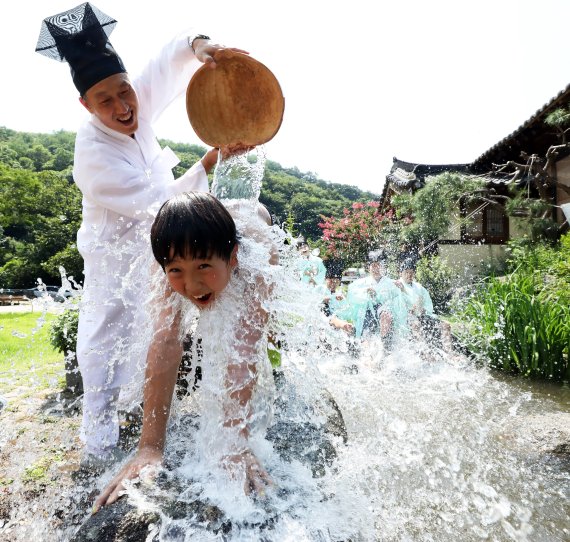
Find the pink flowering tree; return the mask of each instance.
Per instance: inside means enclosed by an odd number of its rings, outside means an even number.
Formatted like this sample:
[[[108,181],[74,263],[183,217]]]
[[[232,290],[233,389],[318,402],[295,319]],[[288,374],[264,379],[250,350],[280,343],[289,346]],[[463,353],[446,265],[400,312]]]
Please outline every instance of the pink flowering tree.
[[[321,216],[319,226],[322,230],[322,243],[327,257],[334,259],[342,260],[348,264],[365,261],[369,251],[397,240],[400,224],[393,209],[381,211],[379,202],[375,201],[367,202],[354,202],[350,208],[344,208],[342,218]]]

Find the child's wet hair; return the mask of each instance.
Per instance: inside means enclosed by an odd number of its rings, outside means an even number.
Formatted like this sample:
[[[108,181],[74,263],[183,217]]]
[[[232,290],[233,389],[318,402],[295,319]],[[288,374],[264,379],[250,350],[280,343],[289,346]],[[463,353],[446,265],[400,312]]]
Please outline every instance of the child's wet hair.
[[[163,268],[167,265],[176,257],[198,259],[206,259],[215,256],[219,257],[226,261],[230,261],[232,252],[238,241],[235,223],[230,214],[220,201],[207,192],[186,192],[170,199],[162,205],[151,227],[151,244],[154,257]]]

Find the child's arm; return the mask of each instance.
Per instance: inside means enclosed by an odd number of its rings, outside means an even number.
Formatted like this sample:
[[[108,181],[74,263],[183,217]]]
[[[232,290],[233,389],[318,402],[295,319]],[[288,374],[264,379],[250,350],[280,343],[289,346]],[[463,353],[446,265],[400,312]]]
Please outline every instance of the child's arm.
[[[164,306],[158,314],[157,321],[161,327],[156,329],[147,356],[147,364],[145,376],[144,397],[143,426],[138,449],[135,455],[110,482],[96,500],[93,510],[95,513],[100,507],[114,503],[120,496],[124,489],[123,480],[136,478],[144,467],[151,465],[159,465],[162,461],[165,442],[166,428],[179,366],[182,356],[182,346],[179,336],[180,314],[172,314],[174,310],[166,299]]]
[[[235,337],[235,356],[227,365],[225,384],[227,392],[224,407],[225,417],[224,426],[232,432],[233,450],[225,456],[225,467],[238,478],[245,474],[244,490],[247,495],[253,492],[263,496],[265,487],[272,484],[271,479],[249,446],[250,426],[251,420],[257,413],[252,411],[251,402],[258,380],[258,363],[268,363],[265,338],[268,314],[261,301],[267,298],[271,289],[260,276],[256,282],[249,285],[250,291],[245,294],[248,298],[246,311],[237,321]]]

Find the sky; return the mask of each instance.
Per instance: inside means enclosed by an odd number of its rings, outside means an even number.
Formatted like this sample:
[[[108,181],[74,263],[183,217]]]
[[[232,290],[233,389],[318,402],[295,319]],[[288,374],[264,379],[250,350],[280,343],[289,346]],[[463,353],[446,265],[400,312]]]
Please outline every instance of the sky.
[[[353,185],[379,194],[394,157],[405,161],[432,164],[469,163],[518,127],[570,83],[570,46],[567,38],[570,4],[567,0],[403,0],[387,2],[379,0],[289,0],[285,2],[261,0],[198,2],[175,0],[95,0],[94,5],[118,21],[110,40],[133,76],[154,53],[173,36],[182,31],[207,34],[218,43],[245,49],[274,73],[286,97],[283,124],[273,140],[265,145],[267,157],[285,167],[296,167],[328,181]],[[47,133],[63,129],[75,132],[85,116],[67,66],[34,52],[43,18],[67,10],[81,2],[65,0],[29,0],[24,3],[8,0],[2,3],[3,31],[0,35],[2,70],[0,125],[19,131]],[[182,98],[171,105],[156,126],[157,136],[179,142],[203,144],[191,129]]]

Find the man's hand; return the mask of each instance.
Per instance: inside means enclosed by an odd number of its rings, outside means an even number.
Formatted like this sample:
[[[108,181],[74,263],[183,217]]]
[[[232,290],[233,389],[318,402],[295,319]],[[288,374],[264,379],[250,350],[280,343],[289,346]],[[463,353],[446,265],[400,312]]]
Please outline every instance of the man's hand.
[[[250,146],[246,146],[238,143],[234,145],[223,146],[219,148],[210,149],[201,159],[202,164],[207,174],[209,174],[213,168],[217,165],[219,155],[221,154],[222,159],[227,159],[231,157],[249,152],[256,147]]]
[[[211,68],[216,68],[216,62],[220,57],[222,55],[230,58],[235,54],[250,54],[246,51],[238,48],[228,48],[222,45],[212,43],[208,40],[200,39],[195,39],[193,43],[193,48],[197,59]]]
[[[207,174],[209,174],[214,166],[217,164],[219,151],[217,148],[215,148],[210,150],[202,157],[201,162],[203,167]]]
[[[219,150],[223,159],[227,159],[234,156],[247,153],[254,149],[256,147],[252,146],[244,145],[240,143],[230,145],[222,146]]]
[[[345,320],[339,318],[333,315],[329,321],[330,325],[338,329],[343,330],[349,334],[353,334],[355,330],[353,324]]]
[[[138,477],[143,468],[150,466],[157,467],[162,463],[162,453],[155,448],[140,448],[136,454],[121,470],[111,481],[103,491],[96,499],[93,509],[94,514],[102,507],[113,503],[122,496],[125,489],[123,482],[126,479],[133,479]]]

